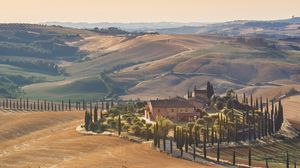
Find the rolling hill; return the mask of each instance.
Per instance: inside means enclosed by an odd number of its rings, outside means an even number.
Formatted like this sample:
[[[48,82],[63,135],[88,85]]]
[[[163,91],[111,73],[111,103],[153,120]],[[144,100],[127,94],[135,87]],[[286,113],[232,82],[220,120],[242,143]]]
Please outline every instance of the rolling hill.
[[[58,26],[8,24],[0,26],[0,31],[9,33],[1,33],[1,36],[7,36],[6,41],[13,39],[12,43],[22,46],[26,44],[39,51],[47,51],[49,46],[40,45],[46,41],[53,46],[60,45],[64,46],[66,50],[51,51],[47,54],[15,52],[16,48],[9,49],[12,55],[0,52],[0,60],[1,76],[5,76],[14,84],[22,87],[19,96],[26,97],[51,99],[78,98],[97,99],[106,96],[120,96],[126,99],[140,98],[144,99],[182,95],[195,85],[202,88],[208,80],[212,81],[218,93],[224,93],[228,88],[241,89],[258,85],[262,87],[267,83],[283,80],[297,85],[300,80],[300,59],[299,44],[296,38],[290,38],[276,39],[256,36],[250,37],[239,36],[235,37],[214,35],[144,34],[131,35],[127,34],[105,34],[92,30],[75,29]],[[35,34],[33,39],[28,43],[24,41],[30,34]],[[17,76],[27,81],[17,83]],[[26,36],[19,36],[17,32],[22,31]],[[68,48],[75,49],[71,54]],[[37,66],[42,63],[48,66]]]

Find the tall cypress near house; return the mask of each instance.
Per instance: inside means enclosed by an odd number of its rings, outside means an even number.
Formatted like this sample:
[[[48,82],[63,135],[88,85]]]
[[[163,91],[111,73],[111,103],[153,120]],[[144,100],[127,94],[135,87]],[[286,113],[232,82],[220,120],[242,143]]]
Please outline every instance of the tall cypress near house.
[[[243,102],[245,105],[246,101],[246,96],[244,92],[243,94]]]
[[[189,140],[189,136],[187,132],[186,131],[185,138],[185,152],[187,153],[188,152]]]
[[[37,100],[37,108],[38,108],[38,110],[40,110],[40,102],[39,99]],[[22,105],[21,106],[22,106]],[[22,108],[22,107],[21,107]]]

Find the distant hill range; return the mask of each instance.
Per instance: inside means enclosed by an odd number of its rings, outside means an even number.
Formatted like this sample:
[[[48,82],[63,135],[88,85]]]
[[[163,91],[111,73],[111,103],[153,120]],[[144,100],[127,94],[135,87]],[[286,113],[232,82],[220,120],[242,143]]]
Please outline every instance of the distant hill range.
[[[292,17],[294,18],[280,20],[264,21],[254,21],[242,20],[226,22],[222,23],[208,24],[201,26],[185,26],[174,28],[157,29],[156,31],[162,34],[206,34],[225,36],[237,36],[246,35],[250,36],[255,35],[261,35],[265,37],[271,37],[278,38],[294,36],[300,36],[300,17]]]
[[[104,28],[115,27],[129,31],[153,31],[158,32],[161,34],[206,34],[226,36],[255,35],[261,35],[269,37],[273,37],[278,38],[294,36],[300,36],[300,17],[293,17],[289,19],[271,20],[262,21],[250,20],[242,20],[232,21],[220,23],[210,23],[192,22],[188,23],[174,22],[168,22],[138,23],[110,23],[106,22],[94,23],[83,23],[61,22],[46,22],[42,24],[51,25],[60,25],[65,27],[82,28],[87,28],[89,29],[97,27],[100,28]]]
[[[176,28],[184,26],[201,26],[205,25],[205,23],[195,22],[184,23],[176,22],[162,22],[142,23],[144,22],[136,23],[118,23],[102,22],[96,23],[78,22],[80,23],[72,22],[45,22],[40,24],[55,25],[59,25],[65,27],[77,28],[84,29],[92,29],[97,27],[98,28],[105,28],[114,27],[122,29],[129,31],[141,31],[159,29],[172,28]]]

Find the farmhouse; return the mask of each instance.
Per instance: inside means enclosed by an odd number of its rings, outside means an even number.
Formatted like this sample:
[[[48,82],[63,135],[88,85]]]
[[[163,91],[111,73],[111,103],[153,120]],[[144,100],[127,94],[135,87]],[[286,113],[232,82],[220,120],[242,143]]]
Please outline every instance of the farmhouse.
[[[184,121],[190,121],[201,116],[201,115],[200,111],[196,111],[195,107],[187,100],[183,98],[179,97],[169,99],[153,100],[148,101],[148,102],[145,109],[145,117],[148,119],[154,120],[158,116],[162,116],[168,118],[173,121],[175,122]]]

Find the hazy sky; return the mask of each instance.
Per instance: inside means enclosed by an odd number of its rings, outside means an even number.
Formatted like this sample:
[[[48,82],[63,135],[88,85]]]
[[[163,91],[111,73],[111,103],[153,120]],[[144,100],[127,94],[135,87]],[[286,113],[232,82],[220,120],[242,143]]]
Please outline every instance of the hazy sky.
[[[192,22],[216,22],[243,19],[270,20],[268,19],[288,18],[293,15],[300,16],[300,0],[0,0],[0,22],[28,22],[33,23],[49,21],[61,21],[84,22],[146,22],[169,21]]]

